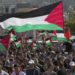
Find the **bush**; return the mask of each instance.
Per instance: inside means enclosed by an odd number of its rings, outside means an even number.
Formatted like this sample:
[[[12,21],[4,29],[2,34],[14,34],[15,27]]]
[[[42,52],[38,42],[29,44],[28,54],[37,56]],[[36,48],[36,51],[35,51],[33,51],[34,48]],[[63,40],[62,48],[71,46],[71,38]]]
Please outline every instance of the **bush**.
[[[71,32],[75,32],[75,21],[66,21],[65,24],[65,26],[70,28]]]

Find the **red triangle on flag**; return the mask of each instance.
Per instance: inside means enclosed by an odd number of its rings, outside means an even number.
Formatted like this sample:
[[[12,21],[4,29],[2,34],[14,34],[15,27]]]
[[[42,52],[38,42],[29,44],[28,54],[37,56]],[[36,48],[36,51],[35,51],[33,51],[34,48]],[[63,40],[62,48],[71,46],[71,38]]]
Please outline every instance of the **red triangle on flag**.
[[[63,8],[62,4],[62,0],[49,14],[47,18],[44,20],[48,22],[48,23],[52,23],[57,25],[63,29],[64,29],[64,22],[63,13],[63,9],[61,8]]]
[[[8,49],[10,40],[10,35],[8,35],[2,39],[1,42],[4,46],[7,50]]]

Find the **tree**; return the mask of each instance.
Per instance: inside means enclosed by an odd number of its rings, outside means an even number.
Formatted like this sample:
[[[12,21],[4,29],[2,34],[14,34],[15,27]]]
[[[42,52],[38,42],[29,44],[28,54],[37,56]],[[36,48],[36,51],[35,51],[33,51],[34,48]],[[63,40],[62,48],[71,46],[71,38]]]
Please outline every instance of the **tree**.
[[[74,10],[70,10],[69,13],[69,20],[65,20],[65,26],[70,28],[72,32],[75,32],[75,11]]]

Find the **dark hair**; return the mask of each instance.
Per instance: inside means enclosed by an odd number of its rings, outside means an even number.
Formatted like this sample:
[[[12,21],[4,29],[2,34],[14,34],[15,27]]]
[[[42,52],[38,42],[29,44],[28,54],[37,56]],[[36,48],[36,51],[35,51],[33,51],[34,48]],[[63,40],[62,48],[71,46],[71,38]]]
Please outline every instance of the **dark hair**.
[[[3,65],[1,61],[0,60],[0,65]]]
[[[15,69],[15,67],[19,67],[19,64],[15,64],[14,67]]]

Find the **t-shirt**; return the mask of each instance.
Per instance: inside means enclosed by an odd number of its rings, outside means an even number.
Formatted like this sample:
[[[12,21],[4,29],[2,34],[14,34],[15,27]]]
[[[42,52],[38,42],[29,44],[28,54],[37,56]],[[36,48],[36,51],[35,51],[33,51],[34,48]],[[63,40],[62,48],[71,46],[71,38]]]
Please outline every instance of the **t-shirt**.
[[[73,72],[72,75],[75,75],[75,72]]]
[[[39,75],[39,71],[35,69],[30,69],[26,71],[26,75]]]
[[[20,70],[19,75],[26,75],[26,73],[22,71],[21,72]],[[15,70],[14,73],[13,71],[11,75],[16,75],[16,74]]]
[[[67,52],[71,52],[72,50],[72,44],[68,42],[64,42],[66,43],[62,44],[66,46],[66,50]]]
[[[8,73],[2,70],[0,74],[1,75],[10,75]]]
[[[58,71],[57,74],[58,75],[67,75],[67,73],[65,69],[62,69]]]
[[[57,73],[53,71],[54,72],[52,72],[47,71],[42,74],[44,75],[57,75]]]

